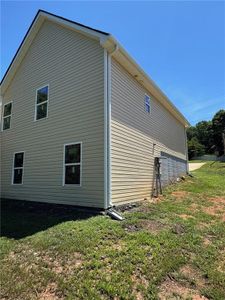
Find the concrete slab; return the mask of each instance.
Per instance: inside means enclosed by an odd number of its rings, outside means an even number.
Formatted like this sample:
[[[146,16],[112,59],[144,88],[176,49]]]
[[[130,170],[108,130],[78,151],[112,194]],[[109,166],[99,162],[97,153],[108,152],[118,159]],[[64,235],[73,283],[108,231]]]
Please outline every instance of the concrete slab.
[[[202,163],[189,163],[189,170],[190,172],[195,170],[198,169],[206,163],[204,162]]]

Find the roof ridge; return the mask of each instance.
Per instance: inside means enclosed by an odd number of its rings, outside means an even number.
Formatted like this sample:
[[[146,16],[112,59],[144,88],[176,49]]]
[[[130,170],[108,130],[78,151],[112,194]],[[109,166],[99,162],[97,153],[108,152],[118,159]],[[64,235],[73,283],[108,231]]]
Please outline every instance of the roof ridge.
[[[63,17],[49,12],[41,9],[39,9],[37,15],[40,12],[42,12],[55,17],[62,19],[62,20],[70,22],[77,25],[88,29],[93,30],[102,34],[109,35],[111,34],[107,32],[106,32],[93,28],[89,26],[87,26],[81,23],[74,21],[70,19],[65,18]]]

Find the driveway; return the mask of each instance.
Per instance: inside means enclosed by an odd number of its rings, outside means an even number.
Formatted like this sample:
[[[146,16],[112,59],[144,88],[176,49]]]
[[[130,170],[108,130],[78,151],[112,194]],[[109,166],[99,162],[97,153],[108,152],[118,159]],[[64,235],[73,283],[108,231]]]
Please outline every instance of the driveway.
[[[189,163],[189,171],[193,171],[197,169],[198,169],[206,163],[204,162],[202,163]]]

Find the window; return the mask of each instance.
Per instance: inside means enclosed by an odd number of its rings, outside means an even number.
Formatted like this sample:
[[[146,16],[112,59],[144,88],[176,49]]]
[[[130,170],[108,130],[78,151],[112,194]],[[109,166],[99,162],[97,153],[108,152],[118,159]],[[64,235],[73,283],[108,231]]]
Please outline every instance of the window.
[[[22,184],[23,182],[23,174],[24,156],[24,152],[14,153],[13,168],[13,184]]]
[[[12,110],[12,102],[5,104],[4,107],[3,111],[3,115],[2,130],[10,129],[11,122]]]
[[[80,186],[81,184],[81,163],[82,147],[81,143],[78,143],[74,144],[68,144],[64,146],[64,185],[76,185]]]
[[[48,111],[49,91],[48,92],[49,88],[48,85],[37,90],[36,97],[35,114],[35,120],[40,120],[38,119],[46,118],[48,115]]]
[[[150,98],[146,93],[145,98],[145,111],[148,113],[150,113]]]

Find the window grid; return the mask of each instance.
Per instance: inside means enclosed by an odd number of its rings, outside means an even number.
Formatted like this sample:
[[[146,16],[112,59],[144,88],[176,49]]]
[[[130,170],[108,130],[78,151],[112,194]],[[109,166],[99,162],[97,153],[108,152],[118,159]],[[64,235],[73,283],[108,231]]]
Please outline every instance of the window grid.
[[[145,111],[148,113],[150,113],[151,110],[150,105],[150,95],[149,97],[146,93],[145,96]]]
[[[13,165],[12,180],[12,184],[15,185],[19,184],[23,184],[24,167],[24,152],[17,152],[15,153],[14,154],[13,161]],[[15,159],[17,154],[23,154],[23,162],[21,167],[15,167]],[[21,183],[15,183],[15,170],[22,170],[22,176]]]
[[[74,186],[81,187],[82,175],[82,143],[80,142],[76,143],[66,144],[64,146],[63,165],[63,186]],[[80,166],[79,183],[80,184],[73,183],[75,184],[67,184],[66,181],[66,167],[69,166]],[[74,146],[76,145],[80,145],[80,161],[78,162],[70,163],[66,163],[66,147],[69,146]]]
[[[35,108],[35,121],[41,120],[42,119],[46,119],[48,117],[48,113],[49,99],[49,86],[48,84],[46,85],[41,87],[36,90]],[[43,88],[47,88],[47,100],[43,101],[39,103],[38,102],[38,91],[42,90],[40,89],[45,89]],[[38,108],[40,106],[45,104],[47,104],[47,109],[46,116],[41,118],[37,118]]]
[[[12,101],[5,104],[4,105],[3,112],[2,117],[3,115],[2,122],[2,130],[5,130],[10,129],[11,125],[12,109],[12,102]],[[10,113],[7,115],[5,115],[5,109],[7,105],[8,105],[11,104]],[[9,119],[9,127],[7,128],[5,128],[5,121],[8,117]]]

